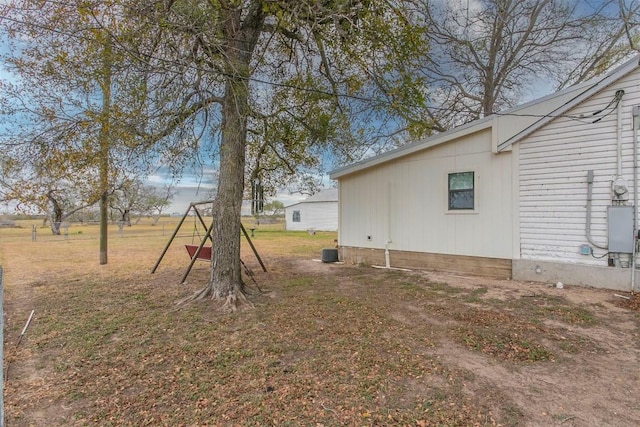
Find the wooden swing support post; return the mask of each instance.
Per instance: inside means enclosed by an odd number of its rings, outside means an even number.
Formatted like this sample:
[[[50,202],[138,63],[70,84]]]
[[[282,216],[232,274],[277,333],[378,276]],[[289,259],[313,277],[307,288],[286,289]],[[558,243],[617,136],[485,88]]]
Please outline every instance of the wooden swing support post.
[[[151,274],[155,273],[160,263],[177,235],[179,230],[192,209],[193,209],[203,227],[207,230],[199,245],[191,257],[190,263],[181,280],[181,283],[184,283],[193,266],[198,258],[208,238],[212,241],[211,235],[213,228],[213,220],[208,228],[196,205],[209,204],[214,202],[212,201],[203,201],[201,202],[192,202],[179,222],[169,240],[165,246],[160,256],[151,270]],[[243,224],[241,223],[241,230],[245,237],[264,272],[268,272],[247,232]]]

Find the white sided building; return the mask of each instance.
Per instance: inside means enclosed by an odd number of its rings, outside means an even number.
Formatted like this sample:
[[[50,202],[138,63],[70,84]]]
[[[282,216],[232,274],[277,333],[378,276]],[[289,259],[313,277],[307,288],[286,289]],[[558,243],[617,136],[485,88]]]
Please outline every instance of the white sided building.
[[[440,270],[516,279],[586,285],[619,290],[640,289],[633,274],[638,197],[638,152],[634,116],[640,121],[640,68],[636,57],[606,75],[512,109],[333,171],[331,177],[339,182],[339,245],[342,259],[348,262]]]
[[[334,188],[322,191],[304,200],[292,205],[285,207],[286,230],[329,231],[337,231],[338,227],[338,189]]]

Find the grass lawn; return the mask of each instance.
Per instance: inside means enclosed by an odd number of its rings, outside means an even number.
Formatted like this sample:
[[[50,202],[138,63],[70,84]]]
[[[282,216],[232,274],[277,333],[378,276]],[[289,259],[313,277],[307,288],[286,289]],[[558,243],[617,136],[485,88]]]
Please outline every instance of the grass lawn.
[[[98,266],[97,226],[72,226],[67,236],[51,236],[39,227],[36,241],[31,241],[31,224],[0,230],[0,263],[4,268],[5,330],[5,409],[7,426],[389,426],[638,425],[640,421],[637,393],[640,346],[637,295],[616,299],[610,292],[568,287],[561,291],[546,286],[415,271],[409,272],[319,262],[322,248],[334,246],[335,233],[284,232],[279,226],[259,225],[252,240],[269,270],[264,273],[243,238],[243,259],[254,276],[245,278],[254,308],[228,314],[217,312],[210,301],[176,305],[177,301],[204,286],[209,275],[207,262],[198,262],[184,285],[178,282],[189,262],[183,245],[199,240],[192,223],[186,224],[154,275],[149,274],[177,221],[153,226],[143,223],[121,231],[111,226],[108,265]],[[19,346],[17,340],[32,309],[36,313]],[[607,387],[607,399],[597,387]]]

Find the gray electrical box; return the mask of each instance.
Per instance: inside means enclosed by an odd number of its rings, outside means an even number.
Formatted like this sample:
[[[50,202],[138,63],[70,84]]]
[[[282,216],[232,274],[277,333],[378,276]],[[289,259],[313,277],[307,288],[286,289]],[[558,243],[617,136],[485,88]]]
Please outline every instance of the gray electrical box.
[[[608,251],[616,253],[632,253],[634,244],[634,207],[630,206],[608,206]]]

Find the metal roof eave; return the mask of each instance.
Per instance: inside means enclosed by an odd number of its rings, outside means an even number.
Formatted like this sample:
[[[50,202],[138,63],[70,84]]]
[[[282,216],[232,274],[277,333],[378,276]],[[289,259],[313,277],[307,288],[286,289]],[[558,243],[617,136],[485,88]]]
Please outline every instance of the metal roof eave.
[[[489,116],[460,126],[416,142],[405,145],[395,149],[334,170],[329,172],[330,179],[335,179],[396,159],[418,152],[467,135],[472,134],[491,127],[493,124],[493,116]]]
[[[599,91],[627,75],[634,70],[640,65],[640,56],[636,56],[631,60],[627,61],[599,80],[595,82],[566,103],[547,114],[539,120],[497,145],[497,151],[500,152],[510,148],[513,144],[528,136],[557,117],[565,113],[590,97]]]

